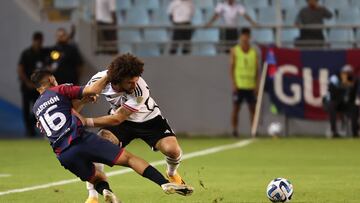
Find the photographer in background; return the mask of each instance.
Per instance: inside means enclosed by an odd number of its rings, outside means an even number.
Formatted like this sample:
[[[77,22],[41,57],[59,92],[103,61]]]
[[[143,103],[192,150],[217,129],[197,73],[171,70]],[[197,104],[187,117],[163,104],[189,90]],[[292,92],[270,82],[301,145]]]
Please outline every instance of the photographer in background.
[[[341,113],[351,119],[351,129],[353,137],[358,137],[358,127],[359,129],[358,120],[359,114],[358,110],[358,106],[356,104],[356,99],[358,91],[358,81],[354,74],[353,69],[351,65],[345,65],[341,70],[340,75],[332,75],[329,80],[328,91],[327,95],[323,99],[323,103],[325,108],[328,112],[330,117],[330,121],[332,134],[334,138],[339,137],[337,129],[336,122],[337,114]]]

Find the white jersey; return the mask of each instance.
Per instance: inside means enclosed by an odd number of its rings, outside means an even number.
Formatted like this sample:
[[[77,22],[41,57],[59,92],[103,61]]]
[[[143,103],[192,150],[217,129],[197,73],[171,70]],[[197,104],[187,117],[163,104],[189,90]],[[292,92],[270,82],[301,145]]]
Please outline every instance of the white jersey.
[[[137,83],[135,91],[131,95],[124,92],[116,92],[112,87],[110,83],[105,87],[101,94],[105,96],[106,100],[110,103],[111,109],[111,114],[115,112],[121,106],[133,112],[127,120],[134,122],[144,122],[152,119],[161,114],[161,112],[159,108],[153,99],[150,95],[150,91],[144,79],[140,77]],[[107,74],[107,70],[96,73],[87,84],[88,85],[100,79]]]

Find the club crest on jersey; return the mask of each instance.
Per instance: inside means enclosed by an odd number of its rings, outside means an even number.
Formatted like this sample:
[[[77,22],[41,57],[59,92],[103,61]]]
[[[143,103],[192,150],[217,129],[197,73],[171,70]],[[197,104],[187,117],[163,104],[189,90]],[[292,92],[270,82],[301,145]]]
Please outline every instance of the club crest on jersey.
[[[141,96],[140,96],[136,98],[137,103],[139,103],[140,104],[143,100],[144,98]]]

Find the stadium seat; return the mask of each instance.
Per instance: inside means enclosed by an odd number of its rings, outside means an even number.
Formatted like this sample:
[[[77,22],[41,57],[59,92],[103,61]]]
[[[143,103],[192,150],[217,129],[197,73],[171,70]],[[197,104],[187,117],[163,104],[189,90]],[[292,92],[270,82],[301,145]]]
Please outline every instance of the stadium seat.
[[[293,42],[298,36],[299,38],[300,33],[298,29],[283,29],[281,33],[281,37],[282,41],[286,43],[287,44],[289,44],[289,42]]]
[[[197,42],[218,42],[219,40],[219,30],[214,28],[210,29],[200,29],[196,30],[193,36],[192,41]]]
[[[160,8],[160,4],[159,0],[135,0],[135,7],[142,7],[146,9],[152,10]]]
[[[216,45],[210,44],[193,44],[192,47],[191,51],[192,55],[203,56],[215,56],[217,53],[215,46]]]
[[[194,0],[195,7],[201,9],[205,9],[214,8],[215,6],[213,0]]]
[[[299,12],[299,8],[287,8],[286,10],[285,8],[284,19],[284,23],[287,25],[294,25],[298,14]]]
[[[270,43],[274,43],[274,34],[272,30],[266,29],[267,30],[264,29],[260,30],[254,30],[252,36],[254,37],[252,37],[255,42],[268,44]]]
[[[134,7],[134,8],[129,9],[127,13],[126,18],[125,24],[130,25],[148,25],[149,23],[149,18],[148,13],[145,8],[138,7]]]
[[[165,29],[146,29],[144,32],[144,40],[150,42],[157,42],[164,43],[169,41],[168,33],[167,33]]]
[[[247,0],[243,1],[245,7],[248,8],[262,8],[269,7],[269,1],[267,0]]]
[[[293,8],[297,6],[296,3],[298,3],[294,0],[282,0],[280,5],[281,5],[282,8]],[[273,6],[275,6],[274,3],[275,5],[275,1],[273,1]]]
[[[150,21],[152,25],[170,25],[171,23],[168,15],[161,9],[157,9],[153,11],[150,19],[151,19]]]
[[[204,23],[202,12],[198,7],[195,11],[194,15],[192,19],[192,24],[195,25],[203,25]]]
[[[360,1],[358,0],[351,0],[350,3],[350,5],[352,8],[356,7],[360,9]]]
[[[117,46],[119,47],[118,50],[120,54],[131,53],[133,53],[131,44],[125,44],[127,43],[123,44],[121,43]]]
[[[360,17],[360,13],[359,9],[355,7],[356,8],[342,8],[338,9],[338,18],[337,23],[342,24],[358,24]]]
[[[139,31],[131,30],[121,30],[118,32],[118,36],[119,42],[128,42],[126,43],[133,42],[140,42],[142,41],[141,38]]]
[[[58,9],[74,9],[78,7],[79,7],[79,1],[77,0],[55,0],[54,3],[54,7]]]
[[[272,8],[260,8],[259,11],[258,23],[261,24],[276,24],[276,9]]]
[[[251,8],[247,8],[249,9],[246,9],[247,14],[256,22],[257,22],[257,19],[255,10]],[[250,24],[243,16],[239,16],[238,19],[239,22],[238,22],[240,26],[250,26]]]
[[[139,45],[135,45],[135,51],[136,55],[143,56],[160,56],[160,49],[158,45],[154,44],[137,44]]]
[[[347,0],[324,0],[324,1],[323,5],[329,8],[349,8],[350,4],[349,6],[349,1]]]
[[[360,29],[357,29],[356,33],[356,37],[355,37],[357,44],[357,48],[360,48]]]
[[[128,10],[133,7],[132,6],[131,0],[117,0],[116,2],[117,10],[122,10],[120,11]]]
[[[328,38],[328,42],[332,43],[331,47],[334,48],[349,48],[353,46],[349,43],[352,42],[354,39],[354,35],[352,30],[350,29],[332,29],[329,31]]]

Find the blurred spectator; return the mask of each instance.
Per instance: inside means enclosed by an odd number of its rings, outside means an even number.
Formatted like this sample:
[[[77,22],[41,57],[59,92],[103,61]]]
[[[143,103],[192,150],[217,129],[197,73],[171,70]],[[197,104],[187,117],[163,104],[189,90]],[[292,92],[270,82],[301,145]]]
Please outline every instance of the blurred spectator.
[[[358,137],[358,127],[359,129],[358,121],[359,113],[358,106],[355,104],[358,92],[358,82],[357,78],[353,75],[353,68],[349,65],[345,65],[342,69],[339,75],[332,75],[329,80],[328,91],[327,95],[324,97],[323,102],[325,108],[328,112],[330,116],[331,132],[332,130],[333,137],[339,137],[337,129],[336,120],[338,112],[343,114],[351,119],[351,124],[352,134],[354,137]]]
[[[242,28],[240,36],[239,44],[235,46],[231,49],[231,55],[230,59],[231,77],[233,92],[233,99],[232,122],[233,134],[236,138],[238,135],[238,115],[242,102],[245,101],[247,102],[250,114],[250,119],[252,123],[256,103],[256,99],[258,72],[259,65],[258,60],[258,56],[256,48],[252,47],[250,43],[251,39],[251,31],[247,28]]]
[[[190,47],[189,43],[185,43],[185,42],[189,42],[191,39],[193,30],[190,28],[177,28],[175,27],[191,26],[191,21],[194,14],[195,10],[194,4],[192,0],[173,0],[169,5],[168,10],[168,14],[170,18],[170,19],[174,26],[172,38],[173,42],[170,52],[172,54],[176,54],[178,46],[183,42],[182,54],[186,54],[190,52]],[[179,41],[181,42],[179,43],[175,43]]]
[[[32,113],[31,109],[39,94],[37,92],[33,83],[31,82],[30,77],[33,72],[38,69],[41,69],[45,67],[45,63],[47,56],[46,50],[42,47],[43,41],[43,34],[40,32],[34,32],[32,39],[32,45],[26,49],[22,52],[18,66],[18,74],[21,84],[22,103],[23,117],[25,123],[26,131],[26,135],[32,137],[36,136],[35,129],[36,119]]]
[[[214,14],[206,26],[208,27],[212,25],[218,18],[222,17],[224,21],[224,24],[229,27],[222,30],[220,38],[221,38],[221,41],[226,43],[225,50],[227,53],[232,46],[233,46],[234,42],[238,40],[239,33],[238,32],[238,28],[237,20],[239,15],[244,16],[246,20],[250,22],[252,25],[256,25],[256,24],[251,17],[247,14],[245,9],[243,5],[239,4],[234,0],[228,0],[225,2],[220,2],[216,5]]]
[[[83,62],[81,55],[78,49],[75,44],[70,43],[70,37],[67,32],[64,28],[59,28],[56,33],[57,42],[55,46],[51,48],[50,56],[51,64],[50,68],[53,72],[55,76],[60,84],[67,83],[79,84],[79,78],[81,69]]]
[[[99,26],[116,26],[117,24],[116,11],[116,0],[96,0],[95,7],[95,12],[96,24]],[[98,43],[105,49],[104,53],[115,54],[117,54],[117,29],[115,28],[102,28],[98,33]]]
[[[328,9],[324,7],[319,5],[318,0],[307,0],[308,6],[301,9],[297,16],[295,24],[299,26],[300,25],[319,25],[319,26],[323,25],[324,21],[324,19],[328,19],[332,18],[332,14]],[[324,46],[324,40],[323,29],[307,29],[303,28],[301,29],[300,30],[300,35],[296,42],[296,45],[300,47],[316,47],[320,46],[320,47]]]

